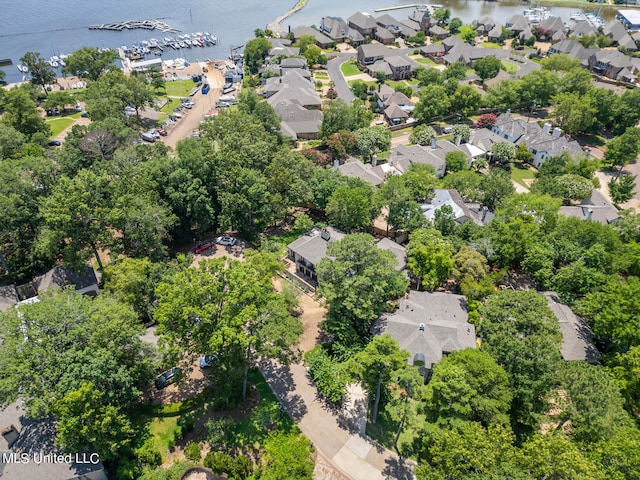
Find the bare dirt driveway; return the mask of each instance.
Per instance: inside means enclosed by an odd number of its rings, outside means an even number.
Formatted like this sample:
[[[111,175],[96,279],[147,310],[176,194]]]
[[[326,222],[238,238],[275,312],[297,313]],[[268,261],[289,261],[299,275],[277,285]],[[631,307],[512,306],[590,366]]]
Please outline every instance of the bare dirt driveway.
[[[211,65],[207,65],[208,71],[206,75],[211,88],[208,94],[204,95],[200,91],[192,97],[195,103],[191,110],[182,110],[183,117],[179,119],[168,131],[168,135],[160,140],[168,146],[174,148],[179,141],[190,136],[199,127],[200,123],[205,117],[206,113],[214,109],[216,103],[220,97],[222,88],[224,84],[224,78],[221,72]]]

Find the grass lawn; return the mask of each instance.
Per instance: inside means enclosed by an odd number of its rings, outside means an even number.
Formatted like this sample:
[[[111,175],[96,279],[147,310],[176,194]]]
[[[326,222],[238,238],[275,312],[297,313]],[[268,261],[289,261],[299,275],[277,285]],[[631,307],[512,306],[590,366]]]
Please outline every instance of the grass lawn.
[[[160,109],[160,112],[168,115],[172,114],[175,108],[181,104],[180,100],[177,98],[168,98],[168,102]]]
[[[420,64],[424,64],[432,66],[436,66],[438,64],[432,60],[433,59],[422,57],[417,57],[413,59]]]
[[[178,81],[171,81],[165,83],[166,91],[166,96],[183,97],[188,97],[190,91],[197,85],[191,80],[182,80]]]
[[[386,151],[377,153],[377,160],[386,160],[388,159],[390,154],[390,150],[388,150]]]
[[[366,432],[368,435],[379,443],[393,451],[393,444],[399,423],[391,420],[386,413],[381,409],[378,414],[377,423],[373,424],[367,421]],[[418,432],[405,425],[403,431],[399,437],[398,446],[402,455],[416,460],[416,453],[410,448],[416,438],[417,440]],[[419,419],[413,423],[417,425],[423,424],[425,420],[425,415],[418,415]]]
[[[503,70],[509,74],[513,74],[517,72],[518,71],[520,67],[519,67],[513,63],[505,60],[501,60],[501,66],[502,70]]]
[[[47,125],[48,124],[51,130],[51,139],[57,136],[63,131],[67,128],[74,123],[74,118],[66,117],[60,118],[54,118],[47,121]]]
[[[355,81],[356,82],[362,82],[366,84],[368,86],[375,86],[377,91],[377,81],[373,80],[369,81],[359,80],[352,80],[347,82],[350,88],[351,87],[352,87]]]
[[[183,435],[183,431],[186,425],[205,415],[212,414],[217,418],[224,418],[224,442],[232,446],[250,446],[262,443],[270,431],[277,430],[289,431],[296,427],[294,423],[286,414],[280,412],[278,401],[261,374],[258,369],[251,369],[248,376],[248,382],[256,387],[259,393],[259,401],[247,416],[238,421],[234,421],[221,410],[215,408],[221,401],[216,398],[212,389],[208,389],[183,402],[160,405],[143,404],[136,407],[136,411],[134,415],[138,428],[147,430],[152,440],[154,446],[164,455]]]
[[[328,74],[323,72],[318,72],[314,75],[316,79],[321,80],[328,80],[329,78]]]
[[[482,42],[482,47],[496,49],[502,49],[502,46],[496,43],[492,42],[491,42],[486,41]]]
[[[412,127],[409,127],[405,128],[397,130],[391,132],[392,136],[392,138],[394,138],[408,134],[409,134],[412,132],[413,128]]]
[[[354,63],[349,62],[345,62],[340,67],[342,72],[345,77],[361,74],[362,73]]]
[[[528,189],[529,189],[529,185],[524,180],[531,180],[535,178],[534,172],[530,169],[528,167],[524,166],[519,163],[515,163],[511,170],[511,179],[515,181],[519,184]]]

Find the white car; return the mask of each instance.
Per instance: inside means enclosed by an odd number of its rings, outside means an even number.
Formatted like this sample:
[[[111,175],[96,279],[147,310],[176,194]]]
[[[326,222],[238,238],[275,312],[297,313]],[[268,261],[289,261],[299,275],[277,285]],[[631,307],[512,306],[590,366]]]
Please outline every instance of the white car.
[[[218,244],[224,246],[231,246],[235,245],[236,241],[236,239],[232,237],[228,236],[222,236],[216,238],[216,244]]]

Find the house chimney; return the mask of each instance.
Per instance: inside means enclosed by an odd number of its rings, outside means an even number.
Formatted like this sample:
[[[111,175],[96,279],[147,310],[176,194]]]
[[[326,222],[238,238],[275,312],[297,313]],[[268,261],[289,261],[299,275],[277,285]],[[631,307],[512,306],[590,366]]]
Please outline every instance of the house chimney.
[[[552,136],[555,137],[560,137],[562,133],[562,129],[558,127],[555,127],[553,130]]]
[[[371,163],[372,167],[376,167],[377,165],[377,155],[373,154],[375,155],[372,155]]]
[[[544,123],[542,131],[542,133],[547,134],[549,134],[550,133],[551,125],[550,123]]]
[[[336,158],[333,162],[333,169],[336,170],[337,170],[340,164],[340,161],[337,159]]]
[[[506,112],[506,115],[509,116],[510,116],[511,112],[511,111],[509,108]]]
[[[437,141],[435,135],[432,139],[431,146],[432,149],[435,149],[437,147],[436,143]]]
[[[588,207],[587,212],[585,219],[586,220],[590,221],[592,218],[593,209],[589,208]]]
[[[321,232],[321,238],[326,241],[327,241],[331,238],[330,233],[327,228],[323,228]]]
[[[455,138],[455,145],[458,146],[460,145],[461,141],[461,135],[457,135]]]

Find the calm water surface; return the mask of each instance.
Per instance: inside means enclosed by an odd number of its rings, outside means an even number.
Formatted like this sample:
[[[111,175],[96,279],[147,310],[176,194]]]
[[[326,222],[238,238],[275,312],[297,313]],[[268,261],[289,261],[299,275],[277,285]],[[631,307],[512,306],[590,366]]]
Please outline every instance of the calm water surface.
[[[0,0],[0,58],[10,58],[15,65],[26,51],[36,51],[46,58],[68,52],[86,45],[113,48],[155,38],[175,35],[157,31],[129,30],[119,32],[88,30],[88,25],[130,20],[161,18],[182,33],[187,33],[208,31],[219,38],[219,46],[166,51],[164,58],[184,58],[190,61],[228,57],[230,46],[242,45],[252,36],[255,28],[262,27],[295,4],[296,0],[210,0],[206,1],[198,0],[103,0],[99,1],[71,0],[44,1],[40,0]],[[374,8],[408,4],[410,0],[310,0],[305,8],[285,21],[282,26],[318,25],[323,16],[331,15],[346,18],[357,11],[366,11],[376,15]],[[524,4],[488,2],[473,0],[449,0],[443,4],[465,23],[469,23],[485,14],[492,14],[496,20],[503,22],[510,16],[522,12]],[[22,75],[15,66],[4,67],[9,82],[22,80]],[[551,12],[567,21],[575,9],[569,8],[553,7]],[[411,8],[387,12],[400,20],[411,13]]]

